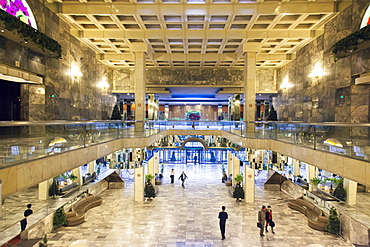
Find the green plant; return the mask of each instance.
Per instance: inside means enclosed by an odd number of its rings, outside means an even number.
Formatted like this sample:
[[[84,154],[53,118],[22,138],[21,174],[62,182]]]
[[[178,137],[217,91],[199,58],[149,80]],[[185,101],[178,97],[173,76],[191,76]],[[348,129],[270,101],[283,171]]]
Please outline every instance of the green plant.
[[[148,182],[152,182],[150,181],[155,177],[151,174],[146,174],[145,176],[145,180]]]
[[[47,247],[47,235],[45,234],[42,241],[39,242],[39,247]]]
[[[243,183],[243,173],[239,173],[241,174],[236,175],[234,179],[235,179],[235,180],[239,185],[242,181]]]
[[[165,173],[164,172],[164,163],[162,163],[161,166],[161,174]]]
[[[122,118],[122,116],[118,107],[118,105],[115,105],[112,112],[111,119],[112,120],[121,120]]]
[[[18,33],[25,41],[29,41],[35,44],[41,48],[45,53],[45,49],[46,49],[57,54],[57,58],[61,58],[62,54],[62,47],[58,42],[23,22],[17,18],[0,9],[0,21],[2,21],[5,29],[9,31],[14,31]]]
[[[222,174],[224,174],[226,172],[225,167],[225,165],[223,163],[221,166],[222,170]]]
[[[339,59],[338,54],[342,52],[352,52],[358,49],[358,46],[366,41],[370,40],[370,25],[367,25],[367,26],[344,38],[340,40],[333,45],[331,49],[334,56],[334,60],[336,61]]]
[[[342,201],[345,201],[346,199],[346,192],[343,186],[343,182],[340,182],[337,186],[333,193],[333,196],[337,198]]]
[[[340,222],[338,216],[338,215],[335,208],[331,208],[330,211],[330,213],[328,223],[325,227],[326,228],[324,229],[333,234],[339,234],[340,232]]]
[[[73,174],[70,174],[69,177],[70,180],[73,181],[79,178]]]
[[[310,180],[312,184],[317,186],[319,184],[323,181],[322,180],[316,177],[315,177],[311,179]]]
[[[57,229],[67,224],[66,215],[63,206],[59,208],[58,208],[55,213],[54,215],[53,222],[54,229]]]

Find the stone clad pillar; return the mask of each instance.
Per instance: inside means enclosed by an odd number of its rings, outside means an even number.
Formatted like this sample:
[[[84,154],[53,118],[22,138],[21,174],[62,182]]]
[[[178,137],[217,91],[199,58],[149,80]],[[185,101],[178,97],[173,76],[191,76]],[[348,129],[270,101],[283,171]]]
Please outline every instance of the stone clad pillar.
[[[144,121],[146,116],[146,108],[145,104],[146,98],[146,53],[145,55],[146,47],[143,49],[143,47],[134,48],[135,54],[135,72],[134,76],[135,88],[135,121]],[[138,132],[144,131],[144,123],[135,123],[135,131],[140,131]]]
[[[0,219],[2,219],[2,213],[3,215],[2,211],[3,213],[2,206],[2,185],[3,183],[1,179],[0,180]]]
[[[300,175],[300,161],[295,159],[293,161],[293,175],[296,176]]]
[[[134,169],[134,201],[137,202],[143,202],[144,200],[144,185],[145,181],[144,168],[142,165],[141,167],[137,168]]]
[[[344,178],[344,182],[343,184],[347,194],[346,203],[349,205],[355,205],[357,202],[357,182]]]
[[[73,175],[77,176],[77,178],[74,182],[78,184],[78,185],[82,185],[83,183],[81,173],[81,167],[78,167],[74,169],[73,168],[72,173]]]
[[[148,161],[147,166],[148,166],[147,173],[152,175],[155,176],[155,172],[154,161],[155,158],[153,157]],[[152,182],[153,186],[154,184],[154,177],[151,182]]]
[[[255,200],[255,172],[253,168],[250,168],[244,164],[244,182],[243,180],[244,186],[244,194],[245,202],[254,202]]]
[[[89,173],[92,175],[94,173],[95,167],[94,168],[95,164],[95,161],[91,161],[90,163],[89,161],[88,170],[89,168]]]
[[[154,169],[155,173],[159,174],[159,152],[156,152],[154,155],[153,160],[154,158]]]
[[[231,152],[229,151],[227,151],[227,175],[228,177],[231,173],[232,174],[232,178],[234,178],[233,169],[233,156]]]
[[[46,180],[40,183],[39,182],[38,189],[38,196],[39,200],[45,200],[49,199],[49,189],[53,180],[54,179],[48,179],[50,180]]]
[[[234,154],[233,156],[233,173],[232,173],[233,175],[232,186],[236,185],[235,177],[240,174],[240,162],[239,158],[237,158]]]

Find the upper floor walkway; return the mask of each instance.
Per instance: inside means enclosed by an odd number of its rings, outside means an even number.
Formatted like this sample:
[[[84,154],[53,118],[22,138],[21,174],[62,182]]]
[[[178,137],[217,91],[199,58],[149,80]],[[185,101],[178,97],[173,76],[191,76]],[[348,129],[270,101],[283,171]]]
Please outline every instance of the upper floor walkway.
[[[168,135],[212,135],[225,137],[233,143],[242,147],[257,149],[269,149],[337,174],[365,185],[370,185],[370,157],[369,132],[370,124],[334,123],[275,122],[246,122],[224,121],[147,121],[143,122],[127,121],[55,121],[51,122],[0,122],[0,177],[3,181],[3,196],[24,189],[123,148],[137,148],[148,147]],[[135,130],[135,125],[145,126],[139,131]],[[220,146],[224,143],[214,143]]]

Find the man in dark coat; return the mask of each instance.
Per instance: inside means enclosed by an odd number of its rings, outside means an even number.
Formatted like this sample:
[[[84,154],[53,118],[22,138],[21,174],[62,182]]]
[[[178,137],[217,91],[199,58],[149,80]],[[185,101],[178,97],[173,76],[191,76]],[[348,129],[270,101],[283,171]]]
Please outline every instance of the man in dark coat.
[[[187,179],[188,178],[186,174],[185,174],[183,170],[182,173],[179,178],[179,181],[181,178],[182,183],[182,187],[185,188],[184,183],[186,178]]]
[[[21,227],[21,232],[25,230],[27,225],[27,217],[33,213],[33,210],[31,209],[32,205],[30,204],[27,205],[27,210],[24,211],[24,217],[25,217],[24,219],[20,221]]]
[[[225,212],[226,207],[224,206],[222,206],[222,210],[219,214],[218,218],[220,219],[219,221],[220,229],[222,237],[222,240],[226,239],[225,238],[225,232],[226,220],[228,219],[228,215],[227,212]]]

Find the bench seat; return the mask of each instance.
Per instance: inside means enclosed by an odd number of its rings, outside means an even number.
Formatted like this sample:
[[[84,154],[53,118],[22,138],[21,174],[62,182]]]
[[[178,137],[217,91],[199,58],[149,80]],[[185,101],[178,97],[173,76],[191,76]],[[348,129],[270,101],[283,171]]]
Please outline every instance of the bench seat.
[[[67,212],[66,214],[67,222],[67,226],[73,226],[78,225],[84,222],[85,220],[85,213],[90,209],[94,207],[96,207],[102,204],[102,198],[99,197],[89,196],[81,199],[72,206],[71,211]]]

